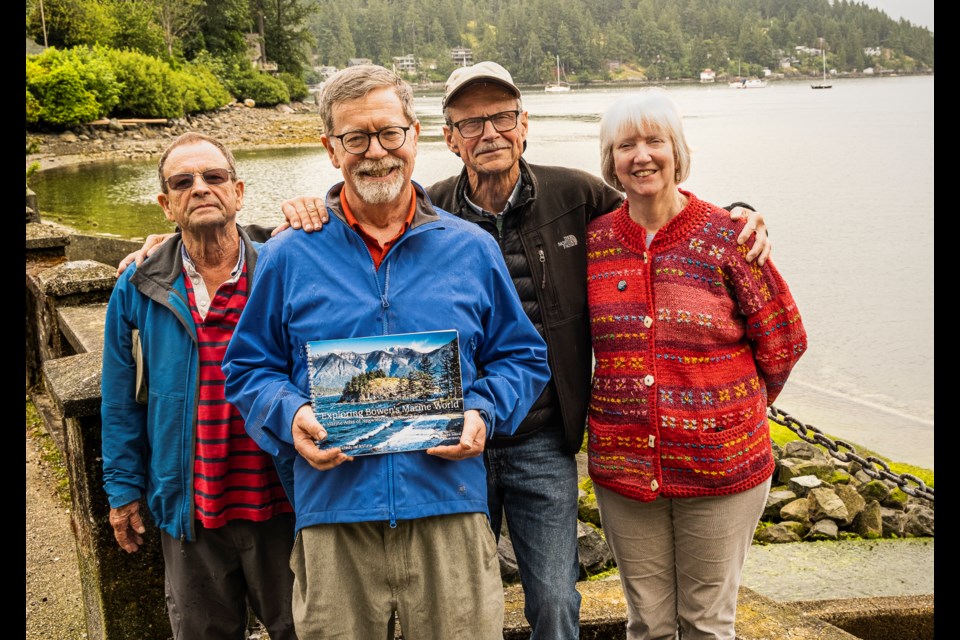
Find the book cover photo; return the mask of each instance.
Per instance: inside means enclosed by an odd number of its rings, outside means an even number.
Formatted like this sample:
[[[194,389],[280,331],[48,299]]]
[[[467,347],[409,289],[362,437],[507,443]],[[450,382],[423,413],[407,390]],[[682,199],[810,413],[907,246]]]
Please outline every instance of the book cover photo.
[[[322,449],[338,447],[346,454],[355,456],[421,450],[436,446],[454,444],[459,441],[464,422],[458,335],[455,330],[436,331],[308,342],[307,349],[311,402],[317,421],[327,430],[328,438],[317,445]]]

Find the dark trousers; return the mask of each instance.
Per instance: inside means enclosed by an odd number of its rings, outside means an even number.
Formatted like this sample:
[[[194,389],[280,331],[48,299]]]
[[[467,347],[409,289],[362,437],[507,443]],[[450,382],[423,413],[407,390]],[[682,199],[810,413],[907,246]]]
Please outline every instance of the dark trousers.
[[[263,522],[235,520],[222,527],[208,530],[196,523],[196,541],[182,543],[165,533],[161,536],[165,567],[166,602],[174,640],[244,640],[248,621],[248,603],[267,630],[271,640],[296,640],[291,610],[293,577],[289,563],[294,537],[294,514],[284,514]]]

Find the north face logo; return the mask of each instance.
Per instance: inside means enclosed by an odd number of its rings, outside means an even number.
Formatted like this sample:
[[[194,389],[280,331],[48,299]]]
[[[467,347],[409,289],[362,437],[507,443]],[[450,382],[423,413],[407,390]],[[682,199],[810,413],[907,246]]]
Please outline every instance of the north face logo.
[[[573,235],[566,235],[561,241],[557,243],[560,248],[567,249],[577,246],[578,243],[577,238]]]

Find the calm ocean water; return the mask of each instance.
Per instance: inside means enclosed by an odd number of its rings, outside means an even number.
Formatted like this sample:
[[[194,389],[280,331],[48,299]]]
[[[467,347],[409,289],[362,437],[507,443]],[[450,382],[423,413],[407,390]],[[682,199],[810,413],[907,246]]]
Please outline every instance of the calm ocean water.
[[[678,86],[669,89],[685,116],[686,134],[694,150],[691,178],[682,186],[719,205],[741,199],[763,212],[770,228],[775,260],[797,299],[809,336],[809,347],[775,405],[800,421],[898,460],[933,468],[934,413],[933,230],[933,109],[934,77],[837,80],[830,91],[812,91],[808,82],[772,82],[765,89],[731,90],[725,84]],[[95,219],[101,232],[140,236],[166,227],[157,203],[153,162],[118,165],[92,165],[49,172],[35,186],[44,212],[83,229]],[[578,167],[599,174],[598,125],[604,108],[626,90],[605,89],[556,94],[530,92],[523,103],[531,118],[526,157],[530,162]],[[240,222],[277,223],[280,201],[295,194],[322,193],[340,177],[320,148],[237,153],[239,170],[248,187]],[[425,185],[458,171],[459,162],[442,144],[440,96],[425,94],[416,99],[423,129],[414,179]]]

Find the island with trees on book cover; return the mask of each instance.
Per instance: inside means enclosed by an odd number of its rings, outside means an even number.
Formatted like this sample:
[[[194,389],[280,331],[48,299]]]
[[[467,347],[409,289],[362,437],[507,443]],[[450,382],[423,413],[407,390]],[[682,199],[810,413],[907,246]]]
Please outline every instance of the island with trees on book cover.
[[[347,455],[366,455],[421,450],[436,446],[454,444],[459,441],[464,422],[458,336],[455,330],[436,331],[308,342],[307,349],[311,403],[317,420],[327,431],[328,437],[317,445],[322,449],[338,447]]]

